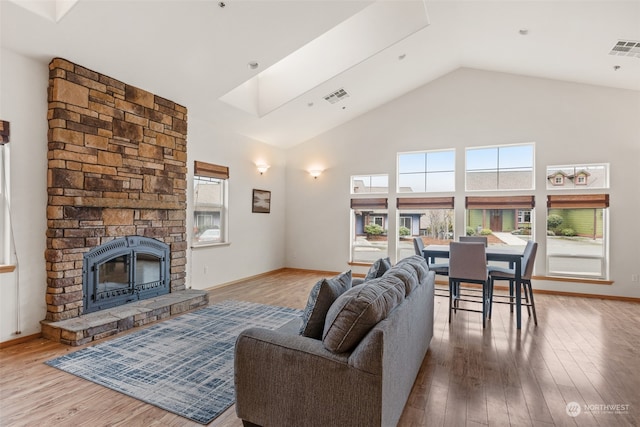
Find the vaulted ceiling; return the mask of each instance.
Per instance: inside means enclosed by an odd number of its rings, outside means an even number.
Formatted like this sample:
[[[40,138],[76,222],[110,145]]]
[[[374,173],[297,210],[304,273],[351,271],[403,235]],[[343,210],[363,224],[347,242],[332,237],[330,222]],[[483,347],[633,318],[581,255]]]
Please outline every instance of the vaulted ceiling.
[[[225,0],[148,0],[126,1],[88,0],[29,1],[28,8],[21,7],[26,0],[0,1],[1,37],[2,47],[46,63],[58,56],[180,103],[188,108],[190,116],[206,121],[225,132],[235,132],[273,145],[288,147],[304,141],[461,67],[467,67],[640,91],[640,45],[630,52],[613,55],[610,50],[621,40],[640,42],[640,1],[453,1],[383,0],[378,2],[351,0]],[[278,68],[290,72],[274,79],[268,75]],[[232,101],[229,94],[240,87],[243,92]],[[339,91],[330,101],[324,98]],[[268,81],[276,83],[266,90]]]

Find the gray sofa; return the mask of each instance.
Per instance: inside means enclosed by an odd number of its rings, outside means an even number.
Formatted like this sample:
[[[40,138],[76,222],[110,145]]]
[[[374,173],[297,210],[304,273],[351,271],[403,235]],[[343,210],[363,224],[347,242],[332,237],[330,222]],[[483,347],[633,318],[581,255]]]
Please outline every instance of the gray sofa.
[[[435,276],[422,257],[415,256],[402,260],[379,277],[350,288],[336,298],[326,314],[322,340],[300,335],[302,319],[290,322],[278,330],[251,328],[241,333],[236,342],[235,369],[236,413],[246,426],[393,426],[398,423],[433,334],[434,284]]]

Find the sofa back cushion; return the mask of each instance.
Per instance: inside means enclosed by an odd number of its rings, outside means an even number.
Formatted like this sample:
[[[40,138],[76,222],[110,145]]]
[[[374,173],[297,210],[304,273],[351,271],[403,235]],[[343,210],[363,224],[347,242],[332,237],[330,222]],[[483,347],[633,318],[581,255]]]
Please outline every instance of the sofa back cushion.
[[[356,347],[361,340],[377,323],[385,318],[405,298],[405,284],[400,278],[390,275],[386,275],[378,279],[373,279],[360,286],[354,287],[343,294],[336,300],[327,313],[323,333],[323,344],[330,352],[341,353],[349,351]]]
[[[365,276],[364,281],[366,281],[384,276],[382,275],[391,268],[391,263],[389,257],[385,258],[380,258],[373,263]]]
[[[429,270],[425,259],[421,256],[415,255],[401,260],[387,273],[399,277],[405,284],[406,289],[405,290],[407,297],[415,287],[426,280]]]
[[[317,282],[312,289],[302,316],[302,323],[300,327],[300,335],[321,340],[325,322],[325,318],[329,309],[336,299],[351,287],[352,276],[351,271],[347,271],[329,279],[323,279]]]

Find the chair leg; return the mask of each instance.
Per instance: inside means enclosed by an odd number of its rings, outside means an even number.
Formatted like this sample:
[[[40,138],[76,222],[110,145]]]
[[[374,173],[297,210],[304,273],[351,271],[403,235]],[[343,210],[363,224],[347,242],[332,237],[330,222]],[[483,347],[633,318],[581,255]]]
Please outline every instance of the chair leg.
[[[514,312],[515,294],[515,281],[510,279],[509,282],[509,294],[510,308],[510,312],[513,313]]]
[[[531,306],[530,301],[527,284],[524,282],[523,281],[522,286],[525,300],[525,304],[527,308],[528,316],[531,317]]]
[[[536,326],[538,325],[534,299],[531,282],[527,280],[526,285],[527,285],[530,297],[530,301],[532,312],[533,310],[534,323]]]
[[[450,324],[452,319],[453,301],[454,296],[453,287],[453,283],[452,279],[449,279],[449,322]]]
[[[492,315],[493,296],[494,290],[494,280],[491,276],[489,279],[489,303],[488,314],[488,318],[491,319]]]
[[[482,307],[482,312],[483,330],[486,326],[486,321],[488,313],[488,305],[489,295],[488,283],[485,281],[486,282],[482,284],[483,289],[482,290],[482,303],[483,309]]]

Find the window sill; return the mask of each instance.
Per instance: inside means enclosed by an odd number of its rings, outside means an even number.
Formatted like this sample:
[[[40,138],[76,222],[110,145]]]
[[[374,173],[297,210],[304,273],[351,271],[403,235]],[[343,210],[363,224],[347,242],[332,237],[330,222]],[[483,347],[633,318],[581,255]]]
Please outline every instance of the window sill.
[[[230,246],[232,242],[212,242],[210,243],[205,243],[193,244],[191,245],[191,249],[209,248],[212,247]]]
[[[562,282],[566,282],[581,283],[603,285],[610,285],[614,284],[614,281],[609,280],[584,278],[572,277],[546,276],[533,276],[532,279],[537,280],[555,281]]]
[[[10,273],[14,271],[16,267],[15,265],[0,265],[0,274],[5,273]]]

